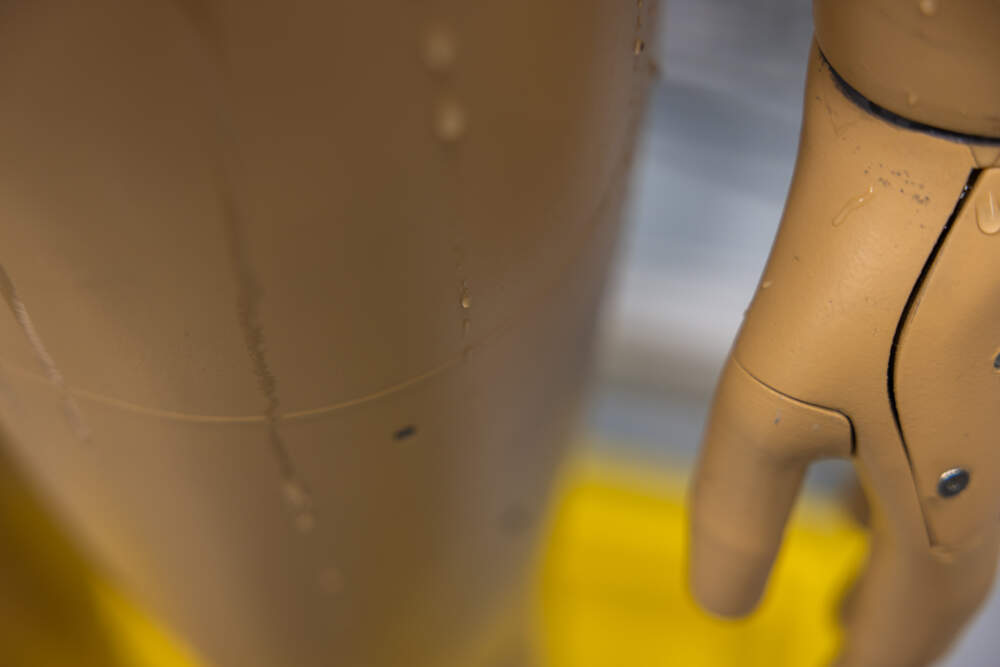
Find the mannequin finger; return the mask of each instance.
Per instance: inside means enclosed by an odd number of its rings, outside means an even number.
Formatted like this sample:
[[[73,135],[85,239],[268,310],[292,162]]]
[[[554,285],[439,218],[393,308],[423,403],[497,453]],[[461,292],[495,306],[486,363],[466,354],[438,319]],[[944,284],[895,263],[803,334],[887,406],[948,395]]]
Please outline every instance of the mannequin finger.
[[[809,463],[820,458],[849,455],[852,441],[851,423],[840,413],[806,404],[784,395],[756,380],[732,359],[722,373],[692,486],[690,573],[693,595],[707,610],[726,616],[738,616],[750,612],[760,597],[781,542],[783,530]]]

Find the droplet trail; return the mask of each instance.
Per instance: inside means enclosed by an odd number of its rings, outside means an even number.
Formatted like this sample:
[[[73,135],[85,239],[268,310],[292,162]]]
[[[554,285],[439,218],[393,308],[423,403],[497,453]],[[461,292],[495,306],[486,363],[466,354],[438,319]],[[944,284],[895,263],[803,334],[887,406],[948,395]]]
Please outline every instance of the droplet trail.
[[[458,48],[453,33],[443,26],[437,25],[428,28],[424,33],[421,46],[421,56],[426,67],[433,72],[444,72],[453,67],[457,59]]]
[[[454,100],[448,100],[439,104],[434,119],[434,130],[440,140],[450,143],[458,142],[465,134],[467,129],[467,117],[464,108]]]
[[[874,185],[870,185],[865,191],[849,200],[833,220],[832,223],[834,227],[838,227],[843,224],[850,215],[865,205],[874,197],[875,193]]]
[[[976,205],[976,213],[978,226],[983,233],[991,235],[1000,232],[1000,206],[998,204],[996,195],[991,191],[980,197]]]

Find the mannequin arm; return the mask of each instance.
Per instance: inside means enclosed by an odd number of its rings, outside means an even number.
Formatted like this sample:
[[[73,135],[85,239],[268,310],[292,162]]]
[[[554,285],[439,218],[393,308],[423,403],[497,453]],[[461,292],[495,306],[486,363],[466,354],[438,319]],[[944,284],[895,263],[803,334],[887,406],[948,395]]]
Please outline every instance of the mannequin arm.
[[[1000,477],[987,444],[1000,427],[996,403],[1000,390],[993,364],[1000,320],[994,306],[1000,278],[996,271],[1000,237],[993,236],[997,178],[989,166],[996,157],[996,138],[973,136],[901,118],[853,88],[833,70],[817,46],[810,59],[800,152],[783,219],[770,257],[720,383],[692,489],[692,587],[701,604],[721,615],[740,615],[750,611],[758,600],[806,465],[822,457],[850,458],[863,482],[873,511],[873,548],[868,570],[846,610],[848,636],[842,659],[846,665],[923,665],[940,654],[988,592],[995,568],[998,541],[995,508],[1000,505]],[[818,2],[818,43],[830,25],[831,3]]]

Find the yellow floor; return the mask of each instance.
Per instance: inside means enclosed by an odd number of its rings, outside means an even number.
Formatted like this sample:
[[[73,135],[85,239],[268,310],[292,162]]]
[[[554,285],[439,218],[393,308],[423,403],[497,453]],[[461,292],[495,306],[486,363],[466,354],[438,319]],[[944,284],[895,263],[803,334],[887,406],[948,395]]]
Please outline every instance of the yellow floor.
[[[582,459],[566,472],[555,504],[538,579],[538,636],[546,667],[781,666],[805,667],[828,663],[840,639],[832,610],[865,556],[865,537],[852,523],[831,508],[809,503],[797,513],[771,587],[759,612],[747,621],[727,622],[711,618],[696,609],[683,584],[685,541],[682,481],[663,471],[656,472]],[[0,467],[0,664],[24,667],[119,667],[197,667],[194,656],[93,573],[18,482],[7,465]]]
[[[697,610],[684,583],[686,537],[682,480],[660,471],[650,472],[606,462],[583,461],[569,473],[555,513],[541,573],[542,642],[546,667],[698,667],[731,666],[805,667],[828,664],[836,652],[840,637],[836,621],[837,603],[864,560],[868,543],[856,525],[834,508],[809,501],[796,513],[773,579],[759,611],[746,621],[722,621]]]
[[[0,454],[0,665],[15,667],[193,667],[200,665],[180,642],[170,637],[102,579],[49,517],[7,459]]]

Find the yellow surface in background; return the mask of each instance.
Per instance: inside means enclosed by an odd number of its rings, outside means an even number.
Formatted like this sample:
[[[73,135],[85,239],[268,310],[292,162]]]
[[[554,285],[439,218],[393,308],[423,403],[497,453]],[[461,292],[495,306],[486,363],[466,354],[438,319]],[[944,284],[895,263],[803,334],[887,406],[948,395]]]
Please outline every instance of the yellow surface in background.
[[[759,610],[747,620],[733,621],[713,618],[697,608],[685,584],[686,530],[683,481],[660,470],[647,470],[591,461],[581,463],[568,474],[554,514],[541,574],[540,597],[544,667],[756,667],[805,667],[830,664],[841,639],[835,614],[842,596],[860,568],[868,551],[864,532],[838,509],[807,500],[795,515],[772,579]]]
[[[198,667],[199,663],[182,643],[170,637],[147,616],[100,577],[67,536],[48,514],[9,461],[0,454],[0,665],[6,667]]]
[[[545,544],[538,586],[539,641],[547,667],[769,666],[805,667],[828,663],[840,641],[833,613],[839,599],[863,559],[866,547],[865,537],[852,523],[832,509],[813,504],[797,514],[763,606],[750,620],[734,622],[710,618],[696,608],[684,585],[685,534],[682,481],[665,473],[584,461],[572,467],[564,478],[552,512],[551,528]],[[200,664],[191,653],[97,575],[60,532],[5,462],[0,465],[0,664],[22,667],[196,667]]]

